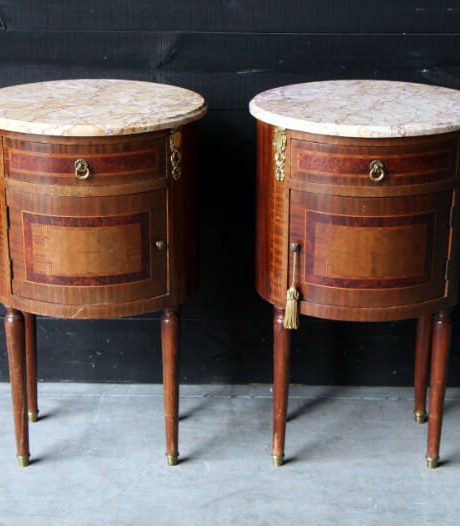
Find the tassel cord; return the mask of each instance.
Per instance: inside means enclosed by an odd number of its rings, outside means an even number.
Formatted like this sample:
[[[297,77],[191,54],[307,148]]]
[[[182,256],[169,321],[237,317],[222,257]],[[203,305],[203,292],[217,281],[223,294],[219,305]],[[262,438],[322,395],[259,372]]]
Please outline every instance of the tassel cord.
[[[290,249],[294,252],[292,278],[291,285],[287,291],[286,296],[286,302],[285,315],[283,325],[285,329],[298,329],[299,325],[299,307],[298,303],[300,299],[300,293],[295,286],[296,278],[297,263],[299,248],[298,244],[293,244],[293,248]]]

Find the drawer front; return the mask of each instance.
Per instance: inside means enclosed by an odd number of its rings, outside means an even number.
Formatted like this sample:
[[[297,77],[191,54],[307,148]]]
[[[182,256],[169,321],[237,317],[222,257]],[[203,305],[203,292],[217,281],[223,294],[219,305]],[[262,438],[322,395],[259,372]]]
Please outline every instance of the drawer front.
[[[121,197],[105,197],[83,198],[47,196],[7,191],[10,222],[9,229],[10,256],[12,261],[12,293],[17,296],[56,304],[81,305],[122,302],[163,295],[167,292],[166,190]],[[164,243],[157,248],[157,241]]]
[[[345,144],[330,144],[291,139],[291,179],[323,185],[354,186],[366,186],[371,187],[421,184],[451,179],[456,175],[457,139],[440,139],[436,138],[428,143],[402,145],[401,143],[389,146],[357,146]],[[370,174],[372,161],[381,161],[383,168],[383,173],[376,169]],[[382,179],[377,180],[383,174]]]
[[[299,285],[303,301],[325,305],[364,308],[395,307],[444,297],[448,293],[445,278],[446,261],[450,250],[450,208],[452,195],[449,191],[406,197],[380,198],[366,198],[316,195],[311,193],[294,191],[291,195],[290,230],[290,241],[300,244],[299,262],[296,280]],[[293,259],[290,255],[290,274],[293,270]]]
[[[63,144],[34,142],[9,138],[4,138],[4,173],[7,178],[19,181],[42,184],[79,186],[86,185],[110,185],[118,183],[125,183],[165,177],[166,161],[166,135],[157,135],[150,138],[137,141],[111,142],[102,142],[98,144]],[[80,159],[86,161],[89,169],[89,177],[82,179],[77,177],[86,174],[81,170],[76,176],[76,169],[75,162]]]

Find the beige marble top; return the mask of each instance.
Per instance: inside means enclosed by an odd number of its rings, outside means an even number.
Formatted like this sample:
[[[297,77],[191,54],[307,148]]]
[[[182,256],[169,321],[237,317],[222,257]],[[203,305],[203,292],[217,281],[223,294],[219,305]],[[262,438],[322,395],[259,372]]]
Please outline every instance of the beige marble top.
[[[0,129],[33,134],[76,136],[103,136],[133,134],[181,126],[198,119],[206,113],[206,103],[200,95],[190,90],[163,84],[127,80],[84,79],[52,81],[18,85],[0,89]]]
[[[285,86],[260,93],[250,101],[250,112],[256,118],[269,124],[295,130],[318,134],[353,137],[396,137],[437,134],[460,129],[460,91],[434,86],[392,81],[360,80],[344,80],[306,83]]]

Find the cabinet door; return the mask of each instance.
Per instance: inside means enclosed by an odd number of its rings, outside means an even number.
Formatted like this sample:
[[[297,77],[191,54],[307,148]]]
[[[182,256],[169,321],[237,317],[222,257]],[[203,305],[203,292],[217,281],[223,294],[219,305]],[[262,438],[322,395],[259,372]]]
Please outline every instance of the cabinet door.
[[[363,308],[395,307],[444,297],[446,293],[445,267],[449,249],[449,220],[452,195],[450,191],[443,191],[430,194],[385,198],[369,198],[313,194],[308,192],[292,191],[290,206],[290,242],[300,243],[299,264],[296,280],[300,287],[303,301],[319,304]],[[290,273],[293,267],[291,254]]]
[[[167,293],[166,189],[125,196],[99,197],[68,197],[7,191],[7,204],[9,211],[9,239],[12,268],[12,293],[17,296],[58,304],[83,305],[131,301],[142,298],[159,296]],[[163,242],[159,250],[156,246],[157,241]]]

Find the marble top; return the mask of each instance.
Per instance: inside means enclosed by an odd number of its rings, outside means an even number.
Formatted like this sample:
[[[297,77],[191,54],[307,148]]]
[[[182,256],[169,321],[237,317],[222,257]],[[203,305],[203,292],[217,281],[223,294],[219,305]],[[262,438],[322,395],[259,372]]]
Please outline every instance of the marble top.
[[[439,134],[460,129],[460,91],[429,85],[392,81],[364,80],[342,80],[305,83],[285,86],[262,92],[252,99],[249,106],[251,114],[258,119],[269,124],[289,129],[318,134],[338,136],[379,138]]]
[[[192,91],[174,86],[141,81],[102,79],[79,79],[42,82],[11,86],[0,89],[0,129],[25,133],[64,136],[103,136],[132,134],[152,131],[181,126],[198,119],[205,114],[207,108],[203,97]]]

